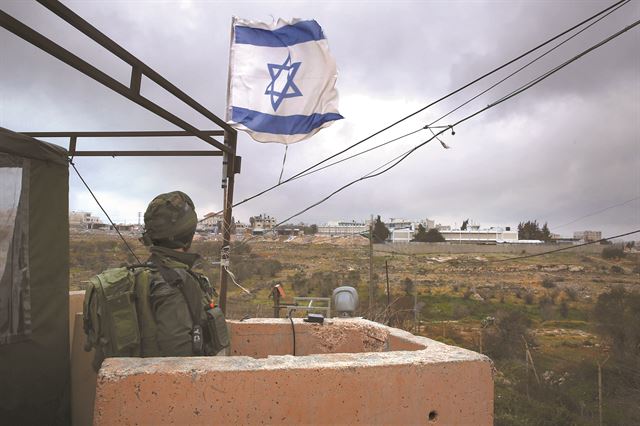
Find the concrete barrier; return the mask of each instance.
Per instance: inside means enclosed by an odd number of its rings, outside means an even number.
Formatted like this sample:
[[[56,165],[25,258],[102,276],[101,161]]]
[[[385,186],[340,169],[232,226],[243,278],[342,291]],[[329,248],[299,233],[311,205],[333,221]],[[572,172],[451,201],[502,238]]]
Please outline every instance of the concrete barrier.
[[[98,375],[94,419],[95,425],[138,424],[374,424],[428,424],[493,425],[493,365],[486,356],[361,319],[331,319],[320,325],[295,320],[296,356],[287,355],[293,353],[293,333],[288,319],[258,319],[242,322],[230,322],[233,357],[156,358],[113,358],[105,361]]]

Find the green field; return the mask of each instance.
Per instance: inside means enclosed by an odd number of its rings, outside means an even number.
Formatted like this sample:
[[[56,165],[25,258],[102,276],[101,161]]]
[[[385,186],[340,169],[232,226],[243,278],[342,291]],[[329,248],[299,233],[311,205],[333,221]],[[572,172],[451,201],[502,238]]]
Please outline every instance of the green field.
[[[516,261],[498,262],[515,255],[490,254],[441,255],[437,254],[409,255],[375,253],[373,261],[375,300],[369,310],[369,253],[367,244],[296,243],[273,240],[265,240],[232,246],[230,267],[241,285],[252,291],[249,296],[230,283],[227,315],[232,318],[271,316],[273,301],[268,297],[273,284],[283,284],[288,298],[298,295],[328,296],[337,285],[351,285],[359,290],[361,315],[435,339],[485,353],[495,362],[495,412],[497,425],[598,425],[598,363],[607,360],[602,369],[603,424],[614,425],[640,424],[640,345],[640,319],[640,258],[638,253],[628,253],[622,258],[605,259],[599,254],[585,255],[569,251]],[[92,275],[104,269],[134,261],[116,236],[85,234],[71,236],[71,287],[79,290]],[[193,251],[203,254],[202,269],[215,284],[219,278],[218,266],[210,264],[219,260],[220,243],[215,241],[194,241]],[[613,288],[625,296],[608,304],[609,310],[595,311],[601,296],[611,294]],[[130,243],[141,260],[146,259],[145,249],[132,235]],[[388,266],[390,296],[386,294],[385,260]],[[525,340],[529,348],[533,365],[525,360]],[[414,303],[420,308],[414,315]]]

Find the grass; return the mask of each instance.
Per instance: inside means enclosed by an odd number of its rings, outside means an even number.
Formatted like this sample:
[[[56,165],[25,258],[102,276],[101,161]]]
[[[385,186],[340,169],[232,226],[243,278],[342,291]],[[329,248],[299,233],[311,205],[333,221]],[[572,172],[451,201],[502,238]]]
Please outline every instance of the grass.
[[[419,313],[422,326],[418,334],[474,350],[479,350],[478,336],[484,320],[502,311],[523,313],[531,322],[533,345],[532,354],[539,374],[556,378],[568,374],[561,385],[544,382],[539,385],[526,379],[523,348],[517,347],[518,359],[493,359],[497,370],[495,386],[495,425],[597,424],[597,360],[605,357],[607,342],[597,335],[591,317],[591,311],[599,295],[615,285],[623,285],[629,289],[640,287],[640,274],[632,272],[640,263],[637,253],[620,259],[604,259],[600,254],[584,254],[567,251],[547,256],[497,263],[482,262],[475,258],[493,260],[514,257],[506,254],[416,255],[375,254],[373,271],[377,306],[381,313],[387,301],[385,260],[389,268],[392,310],[397,312],[396,325],[413,326],[413,295],[405,294],[404,279],[411,278],[418,292],[418,302],[423,306]],[[229,317],[271,316],[273,312],[269,289],[276,283],[283,285],[289,299],[296,295],[292,285],[294,276],[310,279],[314,273],[334,273],[339,285],[348,284],[357,287],[360,298],[360,314],[367,314],[369,265],[368,246],[340,246],[329,244],[299,244],[257,241],[250,244],[250,250],[232,259],[231,270],[237,273],[249,264],[240,283],[252,291],[250,297],[230,283],[227,303]],[[71,289],[82,288],[82,282],[104,269],[132,261],[122,245],[113,235],[73,236],[71,243]],[[640,395],[640,383],[629,372],[610,360],[605,369],[605,409],[603,414],[606,424],[632,424],[640,415],[637,399]],[[217,286],[220,270],[210,262],[218,260],[220,247],[218,242],[197,241],[192,250],[205,254],[204,271]],[[129,243],[141,259],[146,259],[146,249],[131,235]],[[278,261],[282,268],[272,271],[253,267]],[[543,308],[539,302],[547,297],[554,300]],[[564,316],[559,307],[564,299],[567,309]],[[311,295],[319,295],[319,288],[310,288]],[[547,271],[560,265],[568,265],[565,269]],[[568,266],[579,266],[574,272],[568,271]],[[451,260],[440,262],[434,259],[447,257]]]

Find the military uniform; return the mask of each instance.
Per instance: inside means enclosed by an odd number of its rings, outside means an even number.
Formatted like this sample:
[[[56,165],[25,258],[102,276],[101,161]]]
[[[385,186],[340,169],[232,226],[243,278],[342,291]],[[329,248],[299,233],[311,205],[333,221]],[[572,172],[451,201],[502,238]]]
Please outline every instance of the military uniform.
[[[144,216],[145,228],[141,241],[150,248],[151,255],[146,263],[108,270],[91,279],[85,296],[84,313],[84,328],[87,335],[86,350],[96,349],[94,366],[97,370],[105,357],[120,356],[191,356],[214,355],[229,345],[228,332],[222,311],[215,304],[214,291],[206,277],[193,271],[192,267],[200,259],[199,255],[187,252],[191,244],[197,223],[193,202],[186,194],[178,191],[159,195],[150,203]]]
[[[155,322],[158,355],[143,353],[142,356],[185,356],[209,354],[205,347],[199,352],[192,347],[192,329],[194,322],[186,298],[192,298],[194,306],[206,306],[214,303],[214,291],[206,277],[191,270],[192,266],[200,259],[200,255],[154,246],[151,249],[150,265],[143,273],[149,274],[149,303]],[[167,279],[160,273],[158,267],[163,267],[176,273],[180,283],[167,283]],[[206,318],[204,309],[199,309],[197,313],[197,322],[205,322]]]

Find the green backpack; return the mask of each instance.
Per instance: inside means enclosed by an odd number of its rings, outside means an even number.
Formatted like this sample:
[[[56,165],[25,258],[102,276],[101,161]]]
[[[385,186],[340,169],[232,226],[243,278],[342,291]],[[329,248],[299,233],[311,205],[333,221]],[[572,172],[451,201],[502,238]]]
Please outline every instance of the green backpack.
[[[83,325],[86,336],[85,351],[95,350],[93,366],[96,372],[106,357],[142,357],[162,356],[156,340],[157,333],[155,320],[150,301],[150,286],[154,270],[147,266],[111,268],[92,278],[86,290],[83,309]],[[158,270],[166,281],[178,286],[184,296],[193,320],[192,339],[194,355],[214,355],[224,348],[229,347],[229,337],[224,316],[220,308],[214,305],[202,284],[198,287],[184,285],[185,280],[180,279],[183,273],[178,272]],[[172,281],[166,279],[167,271]]]

